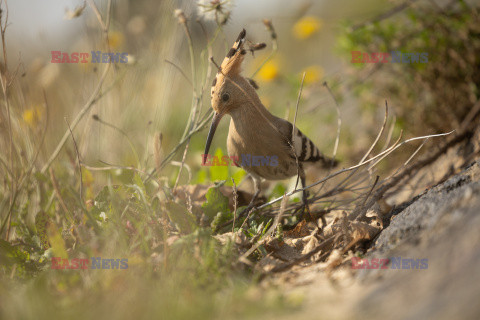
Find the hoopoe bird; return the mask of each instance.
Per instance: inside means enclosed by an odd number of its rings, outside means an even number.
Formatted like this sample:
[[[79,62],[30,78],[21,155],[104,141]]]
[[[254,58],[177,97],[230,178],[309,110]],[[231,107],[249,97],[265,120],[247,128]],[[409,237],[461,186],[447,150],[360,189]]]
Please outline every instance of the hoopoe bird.
[[[301,132],[298,128],[288,121],[272,115],[261,102],[256,92],[255,83],[241,75],[241,66],[247,52],[244,48],[246,32],[243,28],[236,41],[225,57],[213,81],[211,91],[211,102],[214,114],[208,135],[204,155],[204,163],[217,127],[221,119],[227,114],[231,117],[227,143],[228,156],[234,159],[240,159],[246,155],[260,156],[265,158],[274,156],[278,161],[278,165],[254,165],[245,161],[235,164],[241,167],[251,175],[254,183],[254,196],[248,208],[252,207],[261,190],[260,185],[261,179],[272,180],[280,180],[289,178],[298,174],[302,184],[305,188],[305,176],[304,165],[308,163],[319,164],[323,167],[328,167],[336,162],[324,156],[310,139]],[[307,193],[303,191],[303,205],[308,211]]]

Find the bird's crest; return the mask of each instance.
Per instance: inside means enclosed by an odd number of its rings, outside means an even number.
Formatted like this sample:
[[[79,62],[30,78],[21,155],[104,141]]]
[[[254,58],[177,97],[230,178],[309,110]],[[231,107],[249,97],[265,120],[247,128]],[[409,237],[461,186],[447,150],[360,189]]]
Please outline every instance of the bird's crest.
[[[241,65],[245,56],[247,52],[244,48],[245,39],[246,35],[246,31],[244,28],[240,33],[236,41],[232,47],[228,52],[221,65],[213,81],[212,85],[211,94],[213,98],[217,84],[223,83],[225,77],[232,77],[239,74],[241,71]]]
[[[238,36],[236,41],[225,57],[221,65],[221,70],[224,74],[231,75],[240,73],[241,69],[241,64],[247,51],[244,48],[245,39],[246,35],[246,31],[247,30],[243,29]]]

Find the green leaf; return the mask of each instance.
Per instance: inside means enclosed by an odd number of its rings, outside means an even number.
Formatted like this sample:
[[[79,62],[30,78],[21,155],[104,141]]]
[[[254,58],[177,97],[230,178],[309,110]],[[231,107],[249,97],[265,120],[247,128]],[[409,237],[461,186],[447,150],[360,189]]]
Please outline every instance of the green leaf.
[[[211,219],[217,216],[217,212],[225,213],[229,213],[229,199],[221,193],[218,187],[212,187],[207,190],[206,197],[206,202],[202,204],[202,208],[205,215]]]
[[[184,234],[188,234],[194,231],[197,227],[196,220],[195,216],[188,211],[186,207],[183,206],[172,201],[168,201],[165,205],[167,214],[172,222],[175,223],[180,232]]]
[[[234,180],[236,185],[238,186],[239,184],[243,179],[246,175],[246,171],[240,168],[232,167],[230,171],[234,173],[230,175]],[[229,186],[233,186],[231,179],[227,179],[226,185]]]
[[[213,230],[217,230],[218,226],[219,226],[233,218],[233,216],[230,212],[228,213],[218,212],[211,224],[211,226]]]
[[[211,181],[223,180],[227,180],[228,178],[228,168],[229,162],[225,165],[224,166],[225,162],[223,164],[222,161],[222,157],[224,156],[222,152],[221,148],[217,148],[216,152],[215,153],[214,158],[212,158],[211,165],[209,168]]]
[[[195,177],[191,183],[192,184],[202,184],[206,182],[207,180],[207,172],[204,168],[206,167],[202,167],[202,168],[198,170]]]
[[[92,212],[100,214],[100,212],[106,212],[106,213],[110,212],[111,206],[111,196],[110,192],[111,192],[110,188],[106,185],[97,195],[95,199],[95,205],[92,209]]]
[[[22,251],[17,247],[12,246],[10,243],[2,239],[0,239],[0,261],[2,261],[2,264],[6,265],[10,265],[15,263],[19,263],[24,264],[29,257],[28,253]]]
[[[47,228],[48,224],[51,219],[48,214],[43,211],[41,211],[36,215],[35,220],[35,225],[37,233],[37,234],[40,239],[41,244],[44,249],[48,249],[50,246],[48,242]]]
[[[134,184],[140,187],[143,193],[146,194],[146,189],[144,184],[139,174],[137,171],[134,175],[133,180]]]
[[[273,219],[270,219],[265,226],[262,231],[261,236],[263,237],[266,233],[271,225],[272,225],[273,221]]]
[[[65,242],[62,236],[61,230],[54,224],[52,223],[47,226],[47,231],[48,239],[55,257],[68,258],[68,254],[66,249]]]
[[[285,191],[286,193],[286,188],[283,183],[277,183],[274,187],[271,193],[270,198],[270,199],[274,199],[284,195]]]
[[[131,182],[134,177],[134,172],[133,170],[129,170],[119,169],[114,171],[113,170],[113,175],[114,175],[116,179],[115,181],[118,181],[124,184],[126,184],[131,183]]]

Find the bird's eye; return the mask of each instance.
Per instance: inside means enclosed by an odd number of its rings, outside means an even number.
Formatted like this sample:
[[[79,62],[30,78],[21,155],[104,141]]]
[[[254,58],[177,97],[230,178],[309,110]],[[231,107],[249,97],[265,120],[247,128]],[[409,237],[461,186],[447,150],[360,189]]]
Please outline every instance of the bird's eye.
[[[221,98],[223,98],[221,99],[225,102],[229,100],[230,98],[230,97],[229,93],[223,93]]]

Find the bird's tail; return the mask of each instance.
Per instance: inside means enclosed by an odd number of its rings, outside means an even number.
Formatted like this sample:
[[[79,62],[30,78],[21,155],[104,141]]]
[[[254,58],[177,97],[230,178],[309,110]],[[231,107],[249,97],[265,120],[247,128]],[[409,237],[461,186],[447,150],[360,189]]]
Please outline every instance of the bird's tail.
[[[338,160],[333,158],[328,157],[320,153],[319,159],[315,162],[319,164],[320,164],[322,168],[333,168],[337,166],[338,164]]]
[[[297,157],[300,162],[305,162],[319,165],[324,168],[328,168],[337,166],[338,162],[336,159],[330,158],[324,155],[312,141],[297,128],[292,131],[292,124],[289,123],[288,129],[291,135],[290,141],[294,142],[293,145]]]

